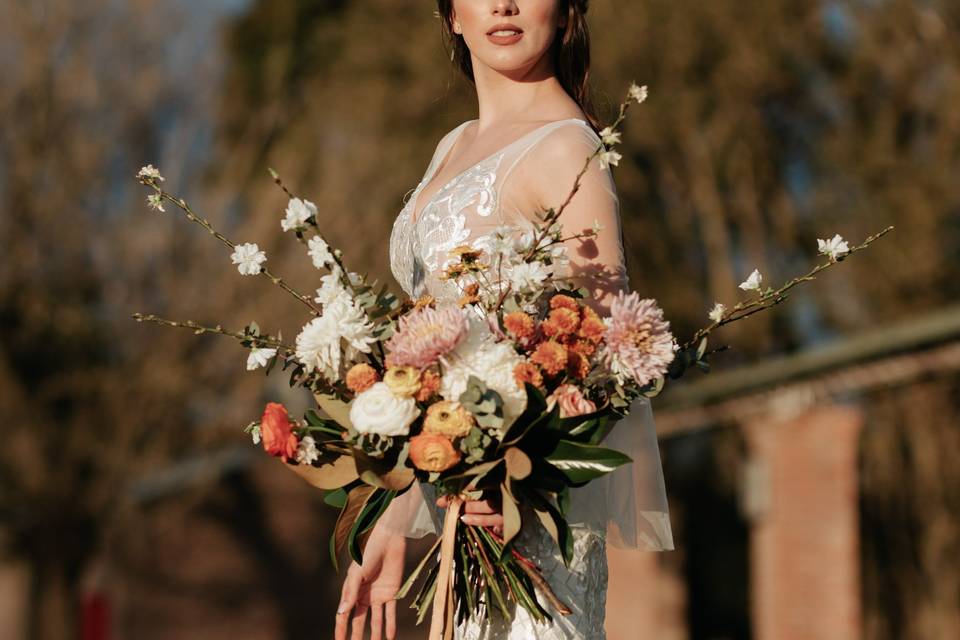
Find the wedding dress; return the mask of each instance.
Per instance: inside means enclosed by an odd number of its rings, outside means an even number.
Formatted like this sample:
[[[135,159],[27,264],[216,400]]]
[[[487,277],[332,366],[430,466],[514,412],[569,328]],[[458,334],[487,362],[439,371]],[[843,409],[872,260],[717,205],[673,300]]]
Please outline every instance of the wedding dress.
[[[616,426],[604,444],[630,454],[634,462],[586,487],[572,490],[569,520],[574,536],[574,555],[569,567],[565,567],[559,549],[535,517],[525,518],[516,548],[537,564],[558,597],[574,611],[567,617],[552,612],[553,621],[540,626],[520,607],[512,621],[505,621],[495,612],[483,623],[471,619],[456,630],[456,637],[465,640],[521,639],[570,640],[605,639],[604,626],[607,577],[606,545],[649,551],[674,549],[656,435],[649,400],[636,401],[628,418]],[[449,251],[463,244],[485,248],[495,230],[504,226],[522,229],[532,215],[522,187],[537,172],[570,180],[557,184],[556,201],[543,204],[558,207],[568,194],[575,176],[601,141],[589,124],[581,119],[565,119],[535,128],[447,181],[425,203],[417,197],[436,174],[462,131],[474,121],[464,122],[442,138],[425,173],[395,221],[390,242],[391,269],[407,295],[416,298],[428,294],[441,301],[456,301],[462,296],[455,283],[437,277],[450,259]],[[612,279],[624,287],[626,279],[619,221],[619,203],[610,171],[594,160],[561,220],[567,233],[593,227],[596,220],[604,228],[573,276],[581,287]],[[416,486],[394,502],[382,522],[412,538],[438,532],[442,518],[431,486]]]

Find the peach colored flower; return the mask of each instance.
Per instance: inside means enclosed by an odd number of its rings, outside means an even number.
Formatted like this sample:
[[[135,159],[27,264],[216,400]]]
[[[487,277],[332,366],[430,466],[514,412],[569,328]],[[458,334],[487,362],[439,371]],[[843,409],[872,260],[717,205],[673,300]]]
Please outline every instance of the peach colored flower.
[[[431,472],[442,472],[455,466],[460,460],[461,456],[449,439],[443,436],[431,434],[421,434],[410,439],[409,453],[410,459],[414,466],[421,470]]]
[[[544,334],[550,337],[561,339],[567,336],[574,334],[578,331],[580,324],[580,316],[579,312],[565,307],[560,307],[551,311],[546,321],[541,324]]]
[[[452,440],[467,436],[470,432],[475,423],[473,416],[458,402],[442,401],[430,406],[427,411],[423,429],[424,433],[444,436]]]
[[[366,363],[361,363],[355,365],[350,368],[346,375],[346,384],[348,388],[355,393],[361,393],[380,381],[379,375],[375,369]]]
[[[268,454],[279,457],[285,462],[289,459],[295,458],[298,445],[297,437],[292,431],[294,426],[285,407],[281,404],[272,402],[267,404],[261,419],[260,430],[263,447]]]
[[[509,333],[516,338],[522,340],[531,338],[534,334],[535,328],[535,324],[533,318],[527,314],[521,311],[517,311],[507,314],[504,318],[504,326]]]
[[[564,370],[567,363],[568,353],[566,347],[552,340],[548,340],[540,344],[533,353],[530,358],[532,362],[539,365],[545,373],[552,376]]]
[[[637,293],[625,294],[621,291],[611,305],[611,311],[602,354],[603,361],[621,384],[628,378],[643,386],[658,377],[665,375],[675,355],[674,340],[669,328],[669,322],[664,319],[663,312],[654,299],[641,299]]]
[[[564,308],[579,313],[580,308],[576,300],[569,296],[559,294],[550,299],[550,308],[553,310]]]
[[[514,369],[514,376],[519,387],[523,388],[525,383],[529,383],[534,386],[539,388],[543,388],[543,378],[537,366],[527,362],[521,362],[516,365]]]
[[[426,402],[435,396],[439,392],[441,380],[438,374],[430,370],[422,371],[420,382],[420,388],[414,397],[417,402]]]
[[[423,369],[433,364],[440,358],[456,347],[468,333],[468,321],[461,309],[451,306],[437,308],[427,307],[413,311],[400,318],[397,331],[390,339],[387,344],[390,353],[387,359],[388,366],[411,366]]]
[[[573,417],[592,413],[596,411],[596,407],[594,403],[585,397],[580,389],[574,385],[568,384],[559,386],[548,399],[548,407],[552,409],[555,404],[559,404],[560,410],[560,415],[562,418]]]
[[[385,374],[384,381],[392,393],[400,397],[414,397],[419,390],[421,385],[420,375],[420,371],[413,367],[390,367]]]

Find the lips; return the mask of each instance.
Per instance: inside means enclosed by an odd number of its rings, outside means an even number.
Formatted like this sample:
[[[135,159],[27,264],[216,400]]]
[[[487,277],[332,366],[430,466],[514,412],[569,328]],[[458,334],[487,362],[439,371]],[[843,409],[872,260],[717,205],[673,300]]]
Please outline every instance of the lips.
[[[491,28],[487,33],[488,40],[497,45],[510,45],[519,41],[523,36],[523,30],[516,26],[508,23],[501,23]]]

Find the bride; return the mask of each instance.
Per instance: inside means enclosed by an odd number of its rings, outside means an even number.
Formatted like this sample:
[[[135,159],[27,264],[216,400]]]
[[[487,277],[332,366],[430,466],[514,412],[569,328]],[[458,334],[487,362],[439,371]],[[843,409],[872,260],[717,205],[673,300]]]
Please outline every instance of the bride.
[[[460,124],[441,139],[425,174],[395,220],[390,245],[392,273],[412,299],[429,295],[441,301],[460,299],[456,284],[438,278],[453,248],[467,243],[482,249],[499,227],[522,229],[534,213],[562,204],[584,163],[600,143],[588,95],[589,39],[586,22],[587,0],[438,0],[439,16],[452,49],[452,60],[476,87],[480,117]],[[569,616],[554,614],[552,622],[539,626],[519,607],[511,621],[493,615],[483,622],[470,620],[454,631],[460,639],[603,639],[607,577],[606,545],[649,551],[673,549],[661,467],[649,400],[636,401],[625,424],[617,425],[606,444],[629,454],[634,463],[573,493],[569,519],[575,540],[573,561],[565,567],[557,546],[534,518],[526,518],[516,544],[528,558],[534,559],[559,598],[573,610]],[[353,563],[347,573],[336,618],[336,640],[362,639],[368,619],[373,640],[397,638],[395,595],[402,581],[406,539],[436,532],[445,502],[436,500],[428,486],[416,486],[395,500],[369,536],[362,566]],[[627,284],[620,229],[619,204],[610,170],[594,160],[560,221],[568,233],[600,225],[597,239],[570,241],[571,278],[591,289],[601,314],[610,298]],[[463,520],[468,525],[502,527],[499,505],[491,500],[467,503]]]

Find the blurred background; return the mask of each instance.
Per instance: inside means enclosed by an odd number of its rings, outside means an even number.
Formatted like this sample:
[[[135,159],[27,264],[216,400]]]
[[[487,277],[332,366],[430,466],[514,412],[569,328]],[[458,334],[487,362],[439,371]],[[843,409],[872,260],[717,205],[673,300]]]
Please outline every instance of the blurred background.
[[[386,246],[391,224],[443,134],[477,113],[473,91],[448,65],[433,2],[402,0],[1,0],[0,5],[0,335],[0,639],[325,638],[330,633],[339,587],[326,550],[335,515],[316,492],[251,445],[241,429],[274,400],[302,413],[310,398],[289,389],[285,375],[245,372],[246,351],[230,340],[134,322],[134,311],[239,329],[254,319],[267,331],[296,335],[305,317],[295,301],[263,280],[238,277],[225,248],[172,210],[151,212],[133,175],[147,162],[161,168],[167,189],[186,198],[231,239],[260,243],[273,268],[301,290],[312,290],[317,277],[301,247],[278,229],[286,199],[266,172],[274,166],[292,189],[317,203],[328,239],[347,250],[350,265],[391,283]],[[613,552],[607,626],[612,639],[935,639],[960,637],[960,46],[960,4],[953,0],[595,0],[591,4],[594,99],[608,120],[631,80],[650,86],[651,100],[630,112],[617,170],[633,288],[659,299],[679,337],[702,326],[714,301],[738,301],[738,285],[756,266],[772,285],[811,269],[818,240],[839,233],[853,244],[891,224],[896,231],[794,293],[786,304],[719,332],[713,345],[729,344],[709,375],[692,374],[654,401],[677,547],[674,552],[632,555]]]

